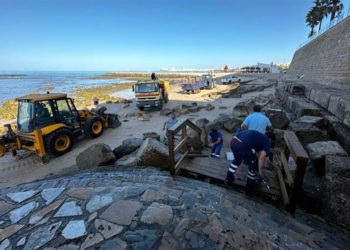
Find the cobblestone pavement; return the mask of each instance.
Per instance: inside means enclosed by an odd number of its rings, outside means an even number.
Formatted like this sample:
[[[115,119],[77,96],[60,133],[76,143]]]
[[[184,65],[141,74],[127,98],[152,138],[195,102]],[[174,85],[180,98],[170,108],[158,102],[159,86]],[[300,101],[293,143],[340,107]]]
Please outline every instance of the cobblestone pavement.
[[[0,249],[152,249],[212,249],[253,248],[265,249],[280,248],[302,249],[313,248],[335,248],[350,249],[349,236],[330,226],[317,217],[300,213],[295,219],[271,205],[253,200],[243,194],[206,183],[182,177],[171,177],[168,172],[150,168],[98,171],[88,171],[54,179],[40,181],[0,190]]]

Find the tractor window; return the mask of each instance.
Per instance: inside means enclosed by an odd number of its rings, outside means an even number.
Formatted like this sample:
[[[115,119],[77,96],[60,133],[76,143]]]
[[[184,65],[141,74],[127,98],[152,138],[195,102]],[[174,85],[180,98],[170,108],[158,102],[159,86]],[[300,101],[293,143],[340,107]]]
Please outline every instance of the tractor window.
[[[56,102],[58,111],[59,119],[64,123],[68,125],[78,125],[75,123],[78,123],[77,117],[77,113],[73,113],[73,111],[69,105],[66,98],[61,100],[57,100]]]
[[[49,101],[43,101],[39,102],[36,102],[35,105],[35,126],[36,128],[40,128],[55,122],[55,118],[54,117],[51,105],[50,105]]]
[[[32,123],[33,107],[32,103],[26,102],[19,102],[18,115],[18,130],[25,133],[32,132]]]

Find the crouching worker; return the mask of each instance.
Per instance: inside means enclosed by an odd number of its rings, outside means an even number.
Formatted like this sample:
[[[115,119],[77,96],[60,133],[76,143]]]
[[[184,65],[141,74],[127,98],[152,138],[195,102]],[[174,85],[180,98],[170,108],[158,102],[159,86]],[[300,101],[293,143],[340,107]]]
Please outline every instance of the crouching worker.
[[[265,164],[266,156],[270,154],[271,141],[272,137],[271,133],[263,134],[254,130],[248,130],[237,134],[238,135],[234,136],[231,142],[231,148],[234,155],[234,159],[230,165],[227,174],[225,182],[227,184],[233,184],[235,177],[235,173],[242,161],[248,165],[247,184],[247,188],[253,188],[261,184],[264,165]]]
[[[209,145],[211,148],[211,155],[209,156],[220,158],[220,155],[223,143],[223,138],[222,133],[217,130],[216,128],[211,128],[210,131],[209,135],[210,137],[210,141]]]

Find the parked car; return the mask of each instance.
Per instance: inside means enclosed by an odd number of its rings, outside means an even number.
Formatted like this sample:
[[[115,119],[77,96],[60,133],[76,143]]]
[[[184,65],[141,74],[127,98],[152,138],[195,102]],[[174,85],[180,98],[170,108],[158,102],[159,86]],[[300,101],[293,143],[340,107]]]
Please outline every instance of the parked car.
[[[240,83],[241,82],[241,78],[238,77],[234,75],[229,75],[231,76],[221,78],[221,83],[223,84],[227,84],[238,83],[236,82]]]

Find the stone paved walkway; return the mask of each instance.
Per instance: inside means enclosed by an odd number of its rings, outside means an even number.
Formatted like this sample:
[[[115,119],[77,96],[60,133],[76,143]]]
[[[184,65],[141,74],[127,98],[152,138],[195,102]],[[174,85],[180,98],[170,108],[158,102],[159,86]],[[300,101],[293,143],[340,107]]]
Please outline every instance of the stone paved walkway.
[[[320,218],[300,213],[294,219],[271,205],[254,201],[242,194],[206,183],[182,177],[170,177],[169,173],[152,168],[142,168],[134,169],[128,168],[123,170],[98,172],[88,171],[65,177],[35,182],[0,191],[0,249],[137,249],[213,249],[252,248],[266,249],[277,248],[305,249],[310,248],[335,248],[350,249],[350,235],[346,235],[324,223]]]

